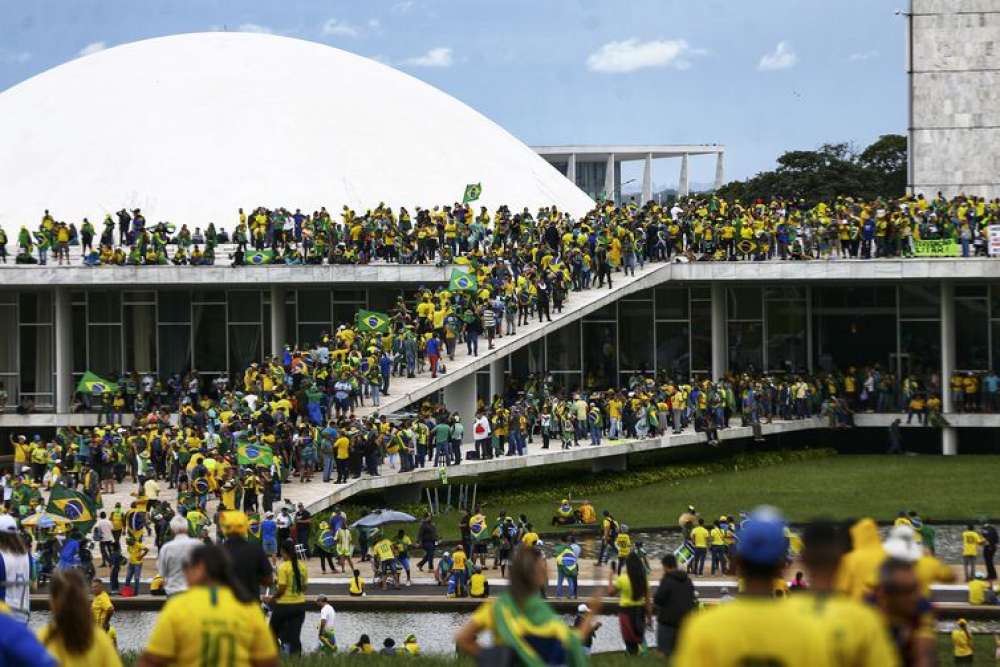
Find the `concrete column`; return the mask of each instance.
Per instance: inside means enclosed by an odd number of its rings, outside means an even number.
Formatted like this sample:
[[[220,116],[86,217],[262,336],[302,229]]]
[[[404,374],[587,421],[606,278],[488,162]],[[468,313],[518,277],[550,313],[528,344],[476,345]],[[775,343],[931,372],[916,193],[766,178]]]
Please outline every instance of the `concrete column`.
[[[640,203],[643,205],[652,199],[652,154],[648,153],[645,159],[642,184],[642,200]]]
[[[604,189],[606,198],[611,201],[616,202],[615,193],[615,187],[616,183],[615,178],[615,157],[613,153],[608,156],[606,165],[606,169]]]
[[[476,377],[474,373],[451,383],[444,388],[444,403],[450,413],[456,412],[460,415],[464,428],[464,435],[463,442],[470,443],[474,441],[472,426],[476,417],[477,394]]]
[[[55,287],[54,294],[55,360],[56,385],[55,390],[55,402],[56,412],[65,414],[70,412],[74,390],[73,365],[73,337],[71,292],[67,286]]]
[[[574,153],[569,155],[566,175],[567,179],[571,181],[575,185],[577,184],[576,175],[576,154]]]
[[[720,151],[717,155],[715,176],[714,185],[714,189],[717,190],[721,188],[724,183],[724,152]]]
[[[488,403],[496,394],[502,394],[505,388],[505,375],[507,364],[507,358],[502,358],[490,363],[489,367],[490,377],[489,390],[490,394],[489,397],[484,397]]]
[[[955,408],[952,402],[950,387],[951,378],[955,370],[956,349],[955,344],[955,309],[953,284],[942,280],[941,287],[941,369],[942,409],[945,414],[953,413]],[[958,453],[958,440],[956,427],[947,426],[942,429],[942,455],[954,455]]]
[[[688,161],[688,154],[684,153],[681,157],[681,162],[678,187],[678,197],[686,197],[689,193]]]
[[[280,357],[283,354],[284,346],[287,342],[286,321],[286,288],[279,286],[271,286],[271,293],[270,315],[271,321],[271,355]]]
[[[712,346],[712,367],[711,371],[713,380],[718,380],[726,375],[728,363],[728,351],[727,346],[725,289],[723,284],[716,282],[711,285],[711,324]]]

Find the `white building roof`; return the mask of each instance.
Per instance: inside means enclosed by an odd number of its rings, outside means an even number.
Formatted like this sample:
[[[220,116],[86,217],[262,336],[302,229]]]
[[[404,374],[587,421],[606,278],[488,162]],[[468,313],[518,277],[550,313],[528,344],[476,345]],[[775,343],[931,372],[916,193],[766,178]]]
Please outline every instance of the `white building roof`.
[[[273,35],[219,32],[176,35],[127,44],[68,62],[0,93],[0,224],[10,230],[23,223],[35,227],[47,207],[57,219],[77,222],[86,215],[93,223],[122,208],[141,207],[150,222],[168,220],[193,226],[213,221],[230,229],[235,224],[237,207],[284,206],[310,212],[324,205],[335,213],[345,204],[364,209],[383,201],[394,206],[427,206],[460,201],[466,184],[482,183],[481,205],[541,206],[553,204],[579,215],[594,202],[527,146],[481,114],[439,90],[389,66],[326,45]]]
[[[610,155],[614,155],[616,160],[640,160],[650,156],[655,159],[660,158],[678,157],[684,155],[720,154],[725,152],[725,146],[718,144],[682,144],[602,145],[555,145],[533,146],[533,150],[540,155],[552,157],[568,157],[575,154],[578,161],[593,161],[606,160]]]

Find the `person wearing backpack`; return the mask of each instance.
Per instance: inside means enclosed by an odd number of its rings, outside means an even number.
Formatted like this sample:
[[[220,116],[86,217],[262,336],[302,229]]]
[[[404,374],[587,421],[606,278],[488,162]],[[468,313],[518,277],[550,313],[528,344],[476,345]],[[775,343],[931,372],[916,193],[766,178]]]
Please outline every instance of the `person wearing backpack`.
[[[603,513],[601,544],[596,565],[600,566],[609,560],[614,548],[614,543],[618,533],[619,527],[618,521],[614,518],[608,510],[604,510]],[[607,553],[608,559],[604,558]]]

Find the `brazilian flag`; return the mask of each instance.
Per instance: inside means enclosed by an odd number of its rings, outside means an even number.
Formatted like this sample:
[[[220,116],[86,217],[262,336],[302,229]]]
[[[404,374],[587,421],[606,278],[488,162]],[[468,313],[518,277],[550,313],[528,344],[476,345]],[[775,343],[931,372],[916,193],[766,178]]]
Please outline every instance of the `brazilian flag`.
[[[388,315],[377,311],[359,310],[356,316],[356,326],[360,332],[369,332],[388,333],[390,329],[390,319]]]
[[[72,522],[74,526],[85,533],[90,530],[96,521],[94,502],[84,494],[58,484],[52,489],[47,508],[48,512],[64,517]]]
[[[87,395],[110,393],[116,393],[118,390],[118,384],[108,381],[89,371],[86,371],[81,378],[76,388],[77,392]]]
[[[449,286],[449,291],[476,291],[478,288],[477,280],[474,274],[461,271],[457,269],[453,269],[451,275]]]
[[[238,459],[239,465],[252,466],[270,466],[273,461],[273,453],[270,447],[263,445],[246,441],[241,441],[237,447]]]
[[[480,182],[475,184],[470,184],[466,186],[463,197],[463,204],[478,200],[480,198],[482,191],[482,186]]]
[[[257,250],[246,253],[244,260],[247,265],[264,265],[269,264],[273,261],[274,251],[266,248],[265,250]]]

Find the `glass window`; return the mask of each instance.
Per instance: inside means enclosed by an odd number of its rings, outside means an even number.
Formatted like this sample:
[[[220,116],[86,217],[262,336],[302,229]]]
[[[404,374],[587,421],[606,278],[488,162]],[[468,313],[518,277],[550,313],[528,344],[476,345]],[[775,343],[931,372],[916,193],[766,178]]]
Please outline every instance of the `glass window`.
[[[772,301],[767,303],[768,366],[769,370],[801,371],[805,369],[807,361],[806,338],[806,303],[802,301]]]
[[[691,301],[691,371],[710,371],[712,363],[711,307],[711,303],[707,301]]]
[[[0,308],[0,373],[17,372],[18,325],[15,307],[3,304]]]
[[[18,293],[13,291],[0,291],[0,304],[7,305],[16,305]]]
[[[20,364],[21,394],[46,394],[52,392],[52,383],[54,367],[54,350],[52,332],[52,326],[31,326],[20,328]]]
[[[656,327],[656,370],[666,372],[672,377],[679,377],[687,380],[690,375],[690,328],[686,322],[657,322]]]
[[[298,331],[298,336],[296,341],[300,349],[306,347],[312,346],[320,341],[324,333],[329,333],[330,327],[328,324],[299,324]]]
[[[226,293],[221,290],[196,290],[193,296],[193,301],[199,303],[226,303]]]
[[[656,299],[656,319],[687,319],[689,311],[688,308],[688,292],[687,288],[661,287],[655,289]]]
[[[612,320],[616,319],[617,315],[616,303],[613,302],[603,307],[598,309],[584,317],[585,320],[595,321],[596,320]]]
[[[298,317],[300,322],[318,322],[329,323],[331,320],[331,309],[330,290],[324,290],[302,289],[298,291]]]
[[[831,286],[813,288],[814,299],[818,306],[826,308],[848,308],[855,309],[864,307],[895,308],[895,287],[875,286]]]
[[[122,352],[121,327],[117,325],[93,325],[88,327],[89,367],[87,369],[109,380],[117,378],[118,374],[123,370],[122,361]]]
[[[19,296],[19,315],[21,324],[51,323],[53,317],[51,293],[46,292],[22,292]]]
[[[187,324],[181,325],[161,325],[159,327],[157,370],[161,378],[166,378],[172,375],[186,373],[190,368],[191,332],[191,326]]]
[[[618,375],[616,329],[616,323],[583,322],[583,341],[585,389],[602,389],[616,385]]]
[[[726,291],[728,320],[758,320],[762,318],[762,293],[760,288],[728,287]]]
[[[226,315],[224,306],[216,305],[195,305],[193,310],[194,320],[194,368],[201,372],[213,372],[226,371],[228,362],[226,330]]]
[[[476,372],[477,399],[482,399],[487,402],[492,398],[490,395],[490,377],[489,373]]]
[[[532,342],[516,351],[511,356],[511,370],[512,378],[520,382],[526,379],[529,375],[545,371],[544,360],[544,340],[538,340]]]
[[[620,361],[622,370],[650,371],[654,366],[653,333],[653,310],[651,301],[626,302],[622,301],[619,306],[620,318],[619,330],[620,334]]]
[[[241,381],[243,371],[252,363],[261,361],[262,326],[252,325],[229,325],[229,371],[237,380]]]
[[[956,329],[956,368],[962,370],[986,370],[988,366],[988,348],[989,350],[987,308],[985,299],[955,299]]]
[[[954,288],[954,295],[957,297],[986,297],[988,286],[985,284],[957,284]]]
[[[899,291],[900,304],[900,318],[940,318],[940,289],[938,285],[928,285],[907,283],[900,286]]]
[[[638,300],[651,300],[653,297],[653,288],[647,288],[649,289],[642,290],[623,297],[623,300],[633,301]]]
[[[155,292],[151,291],[125,291],[123,294],[123,299],[125,303],[141,303],[146,304],[155,302],[156,296]]]
[[[575,322],[559,328],[546,336],[548,369],[552,371],[579,371],[581,362],[580,351],[580,322]]]
[[[333,297],[334,301],[338,302],[367,303],[367,291],[364,289],[356,289],[352,290],[342,289],[333,290]]]
[[[233,323],[235,322],[258,323],[261,321],[261,295],[260,291],[254,290],[240,290],[238,291],[230,291],[228,295],[229,322]]]
[[[333,307],[333,321],[335,325],[344,324],[353,324],[355,320],[359,308],[363,308],[363,304],[339,303],[335,303]]]
[[[845,369],[851,366],[858,368],[880,364],[884,369],[889,362],[891,354],[895,354],[897,346],[897,326],[895,314],[838,314],[819,315],[814,318],[815,345],[814,350],[816,365],[823,370]]]
[[[164,323],[189,323],[191,320],[191,296],[189,291],[163,291],[158,294],[158,314],[159,322]]]
[[[698,287],[692,287],[690,291],[692,299],[707,300],[711,300],[711,287],[700,286]]]
[[[765,299],[800,300],[804,300],[806,295],[806,291],[804,287],[788,286],[769,286],[764,288],[764,293]]]
[[[759,371],[763,366],[762,354],[763,334],[763,326],[761,322],[728,322],[729,370],[738,373]]]
[[[156,370],[156,336],[155,305],[126,305],[124,310],[125,316],[124,331],[125,353],[125,371],[151,372]]]
[[[121,295],[118,291],[104,290],[99,291],[90,291],[87,298],[88,304],[88,323],[120,323],[121,319]]]
[[[553,386],[553,391],[557,393],[561,392],[567,395],[582,388],[581,376],[580,371],[574,372],[563,372],[551,374]]]
[[[996,283],[991,286],[991,317],[995,319],[1000,319],[1000,283]]]
[[[939,322],[904,322],[900,322],[900,331],[901,355],[900,369],[902,374],[913,374],[924,379],[931,374],[940,374],[941,348],[941,326]]]
[[[84,373],[87,369],[87,339],[86,304],[73,304],[72,309],[73,362],[73,369],[74,373]]]

